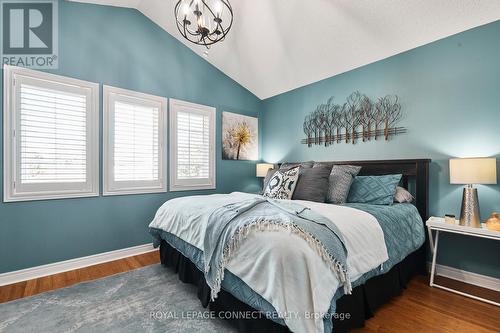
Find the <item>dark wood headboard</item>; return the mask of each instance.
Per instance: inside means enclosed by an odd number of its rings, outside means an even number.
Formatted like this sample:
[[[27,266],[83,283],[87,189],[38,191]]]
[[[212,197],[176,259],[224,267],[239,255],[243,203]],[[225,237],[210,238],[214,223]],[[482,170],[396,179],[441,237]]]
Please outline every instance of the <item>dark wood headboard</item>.
[[[403,174],[402,183],[405,188],[408,188],[409,180],[413,178],[415,186],[415,205],[419,212],[424,222],[428,219],[429,215],[428,205],[429,197],[429,165],[431,161],[430,159],[403,159],[399,160],[379,160],[357,161],[332,161],[333,164],[340,165],[355,165],[363,167],[358,175],[376,175],[399,174]]]
[[[402,159],[400,160],[377,160],[355,161],[325,161],[325,162],[337,165],[352,165],[361,166],[362,168],[359,175],[376,175],[399,174],[403,174],[402,183],[405,188],[408,188],[409,180],[413,179],[415,188],[414,192],[415,196],[415,205],[419,212],[424,222],[428,219],[429,212],[428,208],[429,192],[429,165],[431,161],[430,159]]]
[[[400,160],[377,160],[355,161],[326,161],[323,163],[331,163],[337,165],[355,165],[363,167],[358,175],[375,175],[402,174],[402,184],[407,190],[411,180],[413,192],[415,196],[415,205],[419,212],[424,224],[424,230],[426,221],[429,216],[429,171],[430,159],[402,159]],[[415,251],[415,270],[422,274],[426,274],[426,247],[424,243],[419,249]],[[424,233],[426,238],[426,244],[428,241],[427,233]]]

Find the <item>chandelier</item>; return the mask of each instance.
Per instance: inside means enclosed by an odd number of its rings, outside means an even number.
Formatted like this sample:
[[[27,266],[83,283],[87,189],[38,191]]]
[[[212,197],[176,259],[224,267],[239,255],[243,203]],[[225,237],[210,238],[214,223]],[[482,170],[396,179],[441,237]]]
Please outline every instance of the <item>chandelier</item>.
[[[223,40],[231,28],[233,21],[233,13],[232,8],[228,0],[179,0],[176,5],[174,10],[177,27],[182,36],[191,42],[199,45],[203,45],[208,48],[211,45]]]

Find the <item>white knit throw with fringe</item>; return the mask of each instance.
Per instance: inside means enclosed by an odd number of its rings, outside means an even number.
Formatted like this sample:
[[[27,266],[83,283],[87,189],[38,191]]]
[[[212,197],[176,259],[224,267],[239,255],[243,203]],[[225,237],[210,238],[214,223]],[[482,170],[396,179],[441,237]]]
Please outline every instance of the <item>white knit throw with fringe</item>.
[[[246,239],[249,234],[254,231],[260,232],[271,231],[287,231],[299,236],[309,244],[336,275],[340,280],[343,285],[345,294],[351,294],[352,290],[351,282],[346,268],[328,252],[320,241],[316,239],[313,235],[307,232],[292,222],[285,223],[281,221],[271,220],[264,218],[259,218],[252,222],[240,227],[231,237],[224,248],[221,262],[216,273],[215,285],[211,288],[211,300],[214,301],[220,291],[226,265],[232,258],[240,246],[242,241]],[[208,272],[210,268],[209,263],[205,263],[205,272]]]

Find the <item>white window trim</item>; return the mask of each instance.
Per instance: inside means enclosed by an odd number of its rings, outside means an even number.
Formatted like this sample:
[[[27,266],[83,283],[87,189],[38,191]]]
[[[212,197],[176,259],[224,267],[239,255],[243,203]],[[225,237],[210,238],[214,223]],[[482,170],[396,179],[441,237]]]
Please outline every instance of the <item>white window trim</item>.
[[[4,65],[4,109],[3,113],[4,119],[4,202],[8,202],[55,199],[99,196],[99,84],[19,67]],[[65,85],[86,89],[89,103],[87,107],[88,123],[87,133],[88,137],[87,146],[87,181],[85,189],[50,190],[50,183],[41,185],[46,189],[18,192],[16,187],[17,179],[17,159],[15,131],[17,126],[16,99],[16,90],[15,85],[19,79],[29,79],[52,81]]]
[[[213,107],[192,103],[171,98],[169,101],[170,143],[170,178],[169,187],[170,191],[182,191],[197,190],[216,189],[216,147],[215,143],[216,129],[216,124],[215,120],[216,116],[216,109]],[[201,113],[209,116],[210,126],[211,126],[209,134],[210,152],[209,179],[185,180],[177,180],[177,148],[177,130],[176,128],[178,108],[186,108],[186,107],[195,112]]]
[[[167,173],[166,168],[167,163],[163,159],[167,156],[166,149],[167,109],[168,99],[166,98],[125,89],[104,85],[103,88],[103,196],[154,193],[161,193],[167,191],[166,176]],[[158,133],[159,145],[159,181],[150,182],[144,181],[114,182],[113,169],[114,162],[113,145],[113,128],[111,102],[114,101],[113,95],[131,101],[136,100],[140,103],[148,103],[159,107]]]

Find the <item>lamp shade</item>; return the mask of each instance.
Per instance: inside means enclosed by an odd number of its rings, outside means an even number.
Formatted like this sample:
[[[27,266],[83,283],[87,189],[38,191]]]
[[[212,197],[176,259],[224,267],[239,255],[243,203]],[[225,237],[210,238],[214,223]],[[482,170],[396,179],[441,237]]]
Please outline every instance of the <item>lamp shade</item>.
[[[273,168],[274,166],[273,164],[265,163],[259,163],[257,164],[256,165],[256,176],[259,177],[265,177],[267,173],[268,170]]]
[[[456,159],[450,159],[449,163],[450,171],[450,184],[497,184],[497,175],[496,158],[458,158]]]

